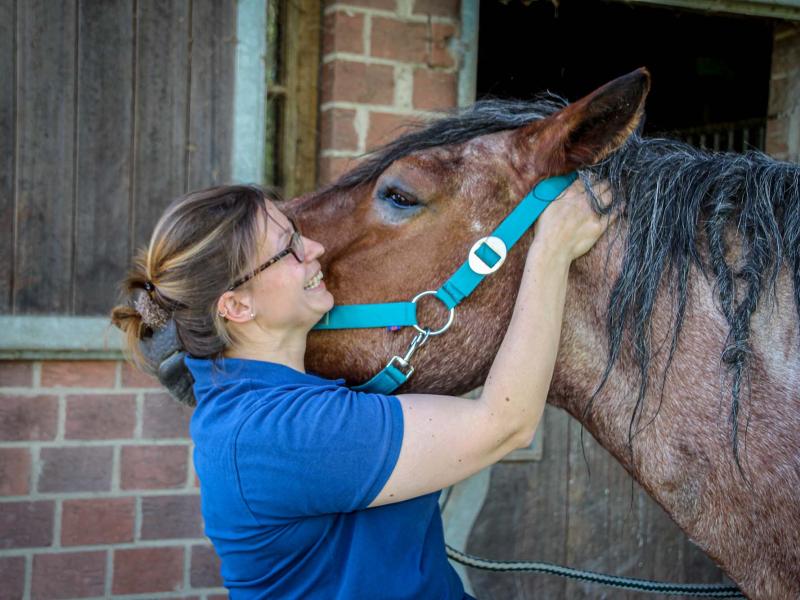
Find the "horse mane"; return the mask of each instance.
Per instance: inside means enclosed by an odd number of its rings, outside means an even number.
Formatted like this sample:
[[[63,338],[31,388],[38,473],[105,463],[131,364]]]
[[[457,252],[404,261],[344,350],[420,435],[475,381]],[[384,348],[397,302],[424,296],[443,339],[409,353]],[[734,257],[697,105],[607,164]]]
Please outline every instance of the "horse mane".
[[[659,288],[668,284],[676,304],[670,349],[663,375],[661,388],[674,355],[685,314],[689,273],[693,265],[705,278],[713,278],[717,303],[729,326],[728,338],[720,359],[731,375],[731,442],[738,465],[738,415],[752,351],[750,340],[750,320],[764,294],[773,296],[781,267],[788,267],[794,286],[795,308],[800,318],[800,165],[777,161],[755,150],[742,154],[703,151],[677,141],[632,135],[625,145],[603,162],[588,169],[592,177],[609,181],[613,194],[613,205],[620,207],[628,225],[622,268],[612,288],[607,315],[609,358],[599,389],[604,385],[620,353],[624,332],[628,327],[640,376],[638,397],[629,428],[629,443],[633,440],[636,417],[640,414],[647,385],[651,352],[650,319]],[[734,230],[738,247],[728,247]]]
[[[554,94],[544,93],[531,100],[515,100],[495,99],[478,101],[468,109],[458,110],[428,123],[412,126],[411,130],[372,153],[363,161],[336,181],[332,186],[333,190],[344,191],[373,182],[394,162],[415,152],[441,146],[461,144],[477,137],[506,130],[515,129],[533,121],[545,118],[567,105],[565,100]]]
[[[704,277],[714,279],[716,298],[729,327],[728,339],[720,359],[731,375],[731,442],[738,465],[738,415],[752,350],[749,339],[751,318],[765,292],[774,291],[780,269],[785,265],[793,276],[795,307],[800,318],[800,165],[775,160],[757,151],[740,154],[702,151],[679,141],[641,137],[637,132],[604,161],[579,172],[594,200],[595,210],[600,210],[590,183],[603,178],[610,183],[613,198],[610,210],[620,209],[628,225],[621,271],[613,285],[607,312],[608,358],[604,373],[593,398],[602,390],[619,358],[625,332],[629,333],[639,373],[639,393],[629,427],[630,451],[649,381],[652,353],[651,317],[658,291],[665,284],[673,294],[675,314],[669,354],[663,374],[661,392],[676,349],[685,314],[690,268],[695,266]],[[567,105],[566,100],[547,93],[532,100],[483,100],[467,109],[429,123],[403,135],[380,149],[333,184],[332,189],[346,190],[375,181],[392,162],[417,151],[469,141],[475,137],[519,127],[534,120],[543,119]],[[733,253],[727,244],[735,228],[740,246]]]

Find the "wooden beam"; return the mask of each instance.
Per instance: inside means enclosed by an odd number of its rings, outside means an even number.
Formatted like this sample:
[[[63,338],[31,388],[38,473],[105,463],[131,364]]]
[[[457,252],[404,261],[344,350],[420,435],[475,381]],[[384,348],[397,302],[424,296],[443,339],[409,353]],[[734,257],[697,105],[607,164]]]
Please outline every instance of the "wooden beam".
[[[320,56],[321,18],[321,0],[296,0],[285,4],[286,15],[284,24],[286,89],[287,99],[280,142],[283,154],[283,194],[287,199],[316,188],[317,149],[318,91]]]
[[[800,1],[796,0],[656,0],[620,0],[626,3],[633,4],[645,4],[667,6],[701,11],[727,13],[788,20],[800,20]]]

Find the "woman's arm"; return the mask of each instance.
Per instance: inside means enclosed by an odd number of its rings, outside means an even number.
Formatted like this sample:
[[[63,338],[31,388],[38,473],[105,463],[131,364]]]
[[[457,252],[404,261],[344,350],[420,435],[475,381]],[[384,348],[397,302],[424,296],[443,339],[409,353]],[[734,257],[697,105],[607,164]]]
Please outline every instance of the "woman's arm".
[[[436,395],[406,394],[399,396],[404,418],[404,435],[399,457],[390,478],[370,506],[396,502],[442,489],[466,478],[500,459],[514,449],[529,445],[542,416],[558,349],[569,268],[573,259],[588,251],[606,228],[608,219],[599,217],[592,211],[578,182],[548,208],[537,223],[535,237],[530,249],[511,321],[478,400]]]

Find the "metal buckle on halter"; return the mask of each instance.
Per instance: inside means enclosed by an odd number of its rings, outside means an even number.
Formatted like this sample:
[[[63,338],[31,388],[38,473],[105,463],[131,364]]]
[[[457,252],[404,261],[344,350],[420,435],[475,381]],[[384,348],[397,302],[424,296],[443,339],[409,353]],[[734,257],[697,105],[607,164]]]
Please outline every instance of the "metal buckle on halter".
[[[426,329],[414,336],[405,354],[402,358],[396,355],[387,363],[387,368],[396,363],[395,367],[407,378],[411,376],[415,369],[410,363],[410,361],[416,350],[424,345],[432,334],[429,329]]]
[[[495,236],[490,236],[478,239],[469,251],[468,262],[469,268],[475,273],[481,275],[487,275],[497,271],[504,262],[507,255],[507,247],[503,240]],[[494,264],[490,265],[483,259],[477,255],[478,251],[484,244],[495,254],[499,257]]]
[[[454,308],[449,308],[449,316],[447,321],[443,327],[432,332],[429,328],[423,329],[416,324],[412,326],[421,334],[427,332],[426,337],[438,335],[446,331],[450,327],[454,320]],[[433,290],[427,290],[429,291],[424,291],[416,295],[411,301],[412,303],[416,304],[421,297],[428,295],[432,295],[436,296],[437,291]]]

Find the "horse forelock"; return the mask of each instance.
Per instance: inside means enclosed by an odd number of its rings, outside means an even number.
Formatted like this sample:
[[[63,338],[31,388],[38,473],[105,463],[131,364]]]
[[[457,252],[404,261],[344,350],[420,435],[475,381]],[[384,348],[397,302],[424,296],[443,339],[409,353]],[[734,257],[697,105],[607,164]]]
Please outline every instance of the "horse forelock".
[[[485,135],[518,128],[528,123],[546,118],[566,106],[567,102],[557,95],[545,93],[532,100],[514,100],[492,99],[479,101],[470,107],[435,120],[425,125],[420,125],[377,150],[352,170],[346,173],[331,186],[333,190],[349,190],[375,181],[392,163],[413,153],[438,147],[461,144]]]

